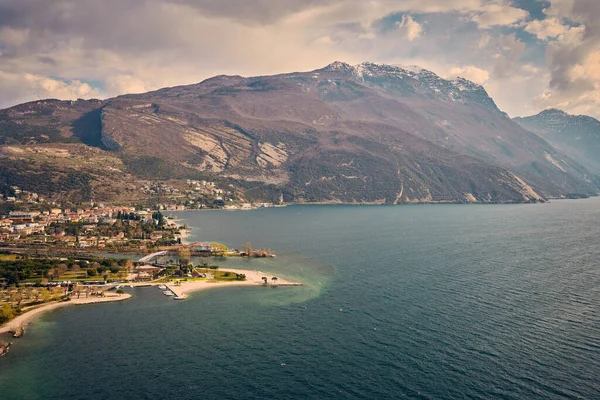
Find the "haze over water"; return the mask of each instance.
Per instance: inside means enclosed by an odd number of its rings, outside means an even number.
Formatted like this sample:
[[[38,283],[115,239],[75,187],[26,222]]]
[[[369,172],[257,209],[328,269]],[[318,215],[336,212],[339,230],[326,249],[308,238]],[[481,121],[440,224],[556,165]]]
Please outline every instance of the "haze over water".
[[[236,248],[249,240],[255,248],[270,247],[280,255],[276,260],[230,260],[220,264],[272,272],[305,281],[308,286],[284,288],[228,288],[195,293],[185,302],[171,301],[154,288],[135,289],[133,300],[109,304],[64,308],[43,316],[0,362],[0,397],[4,399],[102,399],[116,397],[130,399],[170,398],[177,399],[218,398],[244,399],[367,398],[406,398],[429,399],[479,398],[534,399],[600,398],[600,245],[600,198],[530,205],[301,206],[240,212],[189,212],[177,214],[193,227],[191,240],[219,241]]]

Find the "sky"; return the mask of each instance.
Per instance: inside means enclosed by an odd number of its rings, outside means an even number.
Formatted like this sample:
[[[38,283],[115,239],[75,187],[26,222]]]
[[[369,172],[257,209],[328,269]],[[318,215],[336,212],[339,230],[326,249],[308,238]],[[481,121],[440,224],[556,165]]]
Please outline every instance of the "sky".
[[[127,93],[137,93],[169,86],[196,83],[215,75],[225,74],[249,76],[314,70],[337,60],[355,64],[367,61],[389,64],[418,65],[446,78],[463,77],[483,85],[501,109],[513,117],[531,115],[547,108],[558,108],[573,114],[585,114],[600,118],[600,0],[0,0],[0,108],[43,98],[75,99],[80,98],[105,98]]]

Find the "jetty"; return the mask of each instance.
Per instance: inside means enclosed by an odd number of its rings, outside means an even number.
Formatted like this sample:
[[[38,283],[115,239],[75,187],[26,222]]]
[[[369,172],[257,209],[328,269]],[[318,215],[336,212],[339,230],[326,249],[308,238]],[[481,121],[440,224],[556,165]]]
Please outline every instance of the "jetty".
[[[25,333],[25,329],[24,325],[20,325],[19,327],[9,332],[12,333],[14,338],[19,338],[23,337]]]
[[[9,349],[11,345],[11,343],[6,343],[2,342],[1,344],[0,342],[0,356],[2,356],[8,353]]]
[[[166,285],[167,289],[174,293],[175,295],[174,299],[178,300],[182,300],[187,298],[187,294],[185,294],[181,286],[171,285]]]

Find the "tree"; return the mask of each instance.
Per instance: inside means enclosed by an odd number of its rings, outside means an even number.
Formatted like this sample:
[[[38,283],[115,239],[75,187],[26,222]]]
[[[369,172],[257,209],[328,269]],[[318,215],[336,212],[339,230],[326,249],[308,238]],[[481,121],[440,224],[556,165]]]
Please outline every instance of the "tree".
[[[134,264],[132,260],[128,259],[125,263],[125,268],[128,273],[129,273],[133,270]]]
[[[262,277],[262,281],[263,279],[265,286],[268,282],[268,278],[266,277]]]
[[[61,276],[68,270],[68,266],[66,264],[62,263],[60,264],[58,264],[56,269],[58,278],[59,277]]]
[[[274,283],[279,279],[275,276],[274,276],[271,278],[273,282]]]
[[[14,311],[10,305],[6,303],[2,303],[1,305],[0,303],[0,324],[1,324],[13,318],[14,316]]]
[[[179,251],[178,258],[179,256],[179,262],[180,266],[186,265],[189,264],[191,257],[190,249],[187,247],[182,247]]]
[[[224,257],[228,251],[228,249],[225,245],[218,243],[211,243],[211,252],[213,256],[218,257]]]
[[[244,254],[245,252],[247,256],[251,256],[251,255],[253,252],[252,246],[250,242],[246,242],[242,247]]]
[[[52,297],[52,293],[50,290],[43,288],[45,289],[42,289],[41,295],[44,302],[47,302],[51,300],[53,296]]]

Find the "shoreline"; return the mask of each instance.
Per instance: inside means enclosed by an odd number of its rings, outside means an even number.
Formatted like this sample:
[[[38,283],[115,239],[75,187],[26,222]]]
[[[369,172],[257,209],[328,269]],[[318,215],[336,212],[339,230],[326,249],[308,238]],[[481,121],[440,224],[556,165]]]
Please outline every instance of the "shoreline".
[[[193,208],[181,210],[173,210],[169,212],[175,213],[201,211],[249,211],[272,208],[280,208],[294,206],[317,206],[321,205],[330,206],[395,206],[432,205],[508,205],[531,204],[541,204],[548,203],[554,200],[583,200],[600,197],[600,192],[596,194],[586,194],[587,197],[579,197],[575,198],[563,197],[555,197],[551,196],[540,201],[525,201],[503,200],[485,202],[481,201],[470,202],[457,200],[418,201],[412,201],[396,203],[387,203],[383,201],[359,202],[328,201],[318,202],[293,202],[280,205],[276,205],[272,207],[260,207],[248,209],[241,209],[209,208],[195,209]]]
[[[180,233],[175,235],[176,238],[180,239],[181,243],[184,244],[189,244],[187,240],[191,233],[191,228],[187,227],[189,228],[182,229],[178,229]],[[167,225],[173,227],[173,226],[178,228],[183,225],[181,224],[183,220],[179,218],[175,217],[169,218],[166,217]]]
[[[215,288],[219,288],[231,286],[257,286],[268,287],[291,286],[305,286],[300,282],[289,281],[283,278],[279,278],[275,281],[271,280],[275,276],[271,273],[253,270],[230,269],[228,268],[223,270],[229,272],[236,274],[246,274],[246,279],[242,281],[220,281],[212,280],[184,281],[179,281],[182,283],[176,286],[173,282],[163,283],[170,290],[179,297],[185,298],[189,293]],[[267,283],[266,285],[261,277],[267,277]],[[157,286],[162,283],[152,284],[152,285]]]
[[[271,279],[275,276],[271,273],[253,270],[227,269],[223,270],[235,274],[246,274],[246,279],[242,281],[221,281],[213,280],[179,281],[182,283],[176,286],[173,282],[164,283],[156,282],[142,282],[132,283],[132,287],[143,287],[164,285],[177,296],[183,299],[188,297],[188,293],[214,288],[249,286],[277,287],[280,286],[303,286],[303,283],[291,281],[283,278]],[[21,327],[27,326],[37,318],[47,312],[70,305],[82,305],[121,301],[127,300],[133,296],[129,293],[118,294],[106,291],[104,297],[93,297],[74,299],[67,301],[57,301],[44,304],[29,309],[20,315],[0,326],[0,337]],[[267,284],[264,283],[263,277],[267,277]]]
[[[67,301],[59,301],[47,303],[30,309],[29,310],[0,326],[0,335],[3,335],[21,327],[29,324],[39,316],[47,312],[70,305],[81,305],[102,303],[127,300],[133,296],[130,294],[125,293],[123,294],[109,293],[102,297],[94,297],[74,299]]]

